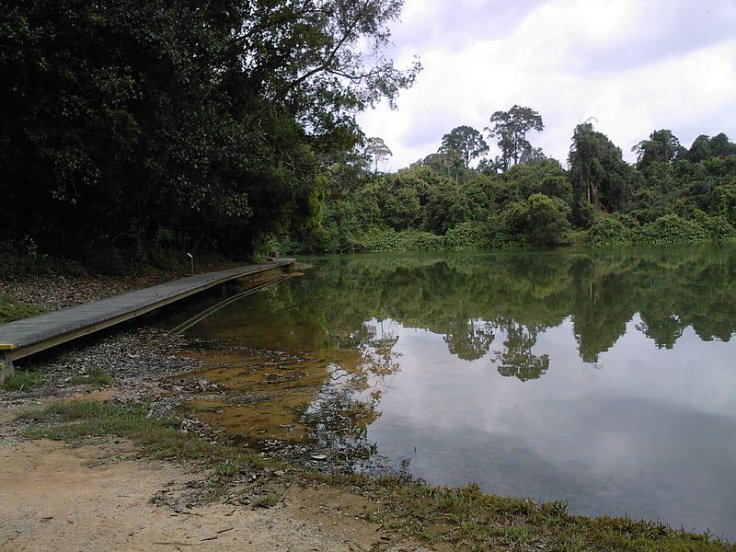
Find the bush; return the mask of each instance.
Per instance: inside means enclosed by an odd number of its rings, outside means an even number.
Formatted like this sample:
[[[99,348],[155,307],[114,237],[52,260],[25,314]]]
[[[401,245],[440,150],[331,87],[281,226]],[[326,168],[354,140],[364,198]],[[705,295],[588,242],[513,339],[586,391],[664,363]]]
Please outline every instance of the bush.
[[[590,228],[587,233],[587,243],[591,245],[608,245],[629,243],[631,240],[631,232],[629,228],[623,224],[619,218],[614,216],[610,216],[597,219]]]
[[[736,231],[726,218],[720,215],[716,216],[710,216],[699,210],[695,210],[693,217],[694,221],[702,227],[708,234],[710,239],[716,241],[732,238],[736,235]]]
[[[444,249],[444,237],[427,232],[416,230],[405,230],[398,233],[392,228],[371,227],[355,240],[353,251],[376,252],[409,251],[432,251]]]
[[[355,247],[356,251],[382,252],[383,251],[394,251],[398,249],[399,239],[398,234],[394,229],[390,228],[370,227],[368,230],[356,239]]]
[[[29,274],[58,274],[79,275],[86,272],[78,262],[54,258],[39,252],[33,248],[29,250],[27,243],[15,244],[11,242],[0,242],[0,277],[19,276]]]
[[[444,243],[444,237],[428,232],[413,230],[405,230],[397,234],[398,242],[397,246],[399,251],[434,251],[443,249]]]
[[[635,229],[632,236],[634,242],[641,243],[652,243],[663,244],[685,242],[692,242],[709,241],[711,238],[709,232],[695,221],[687,220],[673,214],[669,214],[661,217],[652,222]]]
[[[566,236],[570,229],[570,225],[561,207],[554,199],[542,194],[533,194],[525,200],[511,203],[504,213],[507,225],[507,235],[510,241],[519,241],[542,247],[562,244],[567,242]]]
[[[448,230],[444,238],[444,247],[451,249],[480,249],[489,246],[488,230],[481,223],[468,221],[459,224]]]

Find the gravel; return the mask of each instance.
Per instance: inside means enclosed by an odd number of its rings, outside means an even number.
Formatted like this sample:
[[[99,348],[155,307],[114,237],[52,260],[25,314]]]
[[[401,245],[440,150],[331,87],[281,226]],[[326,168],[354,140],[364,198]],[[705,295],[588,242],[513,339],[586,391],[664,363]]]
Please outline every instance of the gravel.
[[[85,276],[76,277],[64,276],[43,276],[36,275],[13,279],[0,279],[0,295],[5,295],[21,303],[51,311],[132,291],[157,284],[170,279],[171,275],[144,275],[123,277]]]

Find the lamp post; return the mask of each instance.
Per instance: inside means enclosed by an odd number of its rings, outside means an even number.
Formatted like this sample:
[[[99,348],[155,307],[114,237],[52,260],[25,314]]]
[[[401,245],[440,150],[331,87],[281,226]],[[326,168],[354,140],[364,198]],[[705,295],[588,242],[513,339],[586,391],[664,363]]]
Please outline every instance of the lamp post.
[[[191,273],[194,274],[193,256],[191,253],[187,252],[186,255],[190,258],[191,268]]]

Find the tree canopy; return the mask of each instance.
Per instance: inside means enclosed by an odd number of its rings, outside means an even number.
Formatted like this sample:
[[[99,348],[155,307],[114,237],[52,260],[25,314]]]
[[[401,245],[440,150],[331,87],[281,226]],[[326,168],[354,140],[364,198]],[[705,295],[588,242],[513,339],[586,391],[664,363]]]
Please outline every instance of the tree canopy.
[[[453,129],[442,137],[442,141],[439,152],[448,155],[453,155],[458,157],[462,160],[465,167],[468,167],[472,161],[490,150],[481,133],[475,129],[467,125],[463,125]]]
[[[420,65],[399,71],[384,54],[390,38],[389,25],[399,14],[402,0],[346,0],[322,2],[311,0],[257,0],[246,3],[222,0],[203,3],[190,0],[137,2],[126,0],[38,2],[2,2],[0,31],[0,192],[1,240],[32,239],[47,248],[85,256],[79,244],[143,248],[141,244],[173,241],[181,246],[248,251],[262,235],[313,219],[318,176],[325,162],[351,147],[361,138],[354,113],[385,98],[392,103],[400,89],[410,86]]]
[[[540,158],[541,150],[536,151],[526,137],[529,132],[533,130],[541,132],[544,127],[541,115],[531,108],[514,105],[507,111],[495,111],[490,119],[492,126],[486,128],[490,136],[498,139],[497,144],[501,152],[501,164],[504,171],[508,170],[512,164],[517,164],[525,158]]]

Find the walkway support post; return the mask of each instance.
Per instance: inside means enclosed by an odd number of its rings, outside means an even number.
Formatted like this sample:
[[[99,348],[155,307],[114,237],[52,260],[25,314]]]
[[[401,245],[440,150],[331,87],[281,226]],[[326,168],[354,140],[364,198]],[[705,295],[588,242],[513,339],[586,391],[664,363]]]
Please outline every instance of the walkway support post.
[[[14,374],[14,369],[12,360],[8,357],[6,352],[0,350],[0,385],[8,378]]]

